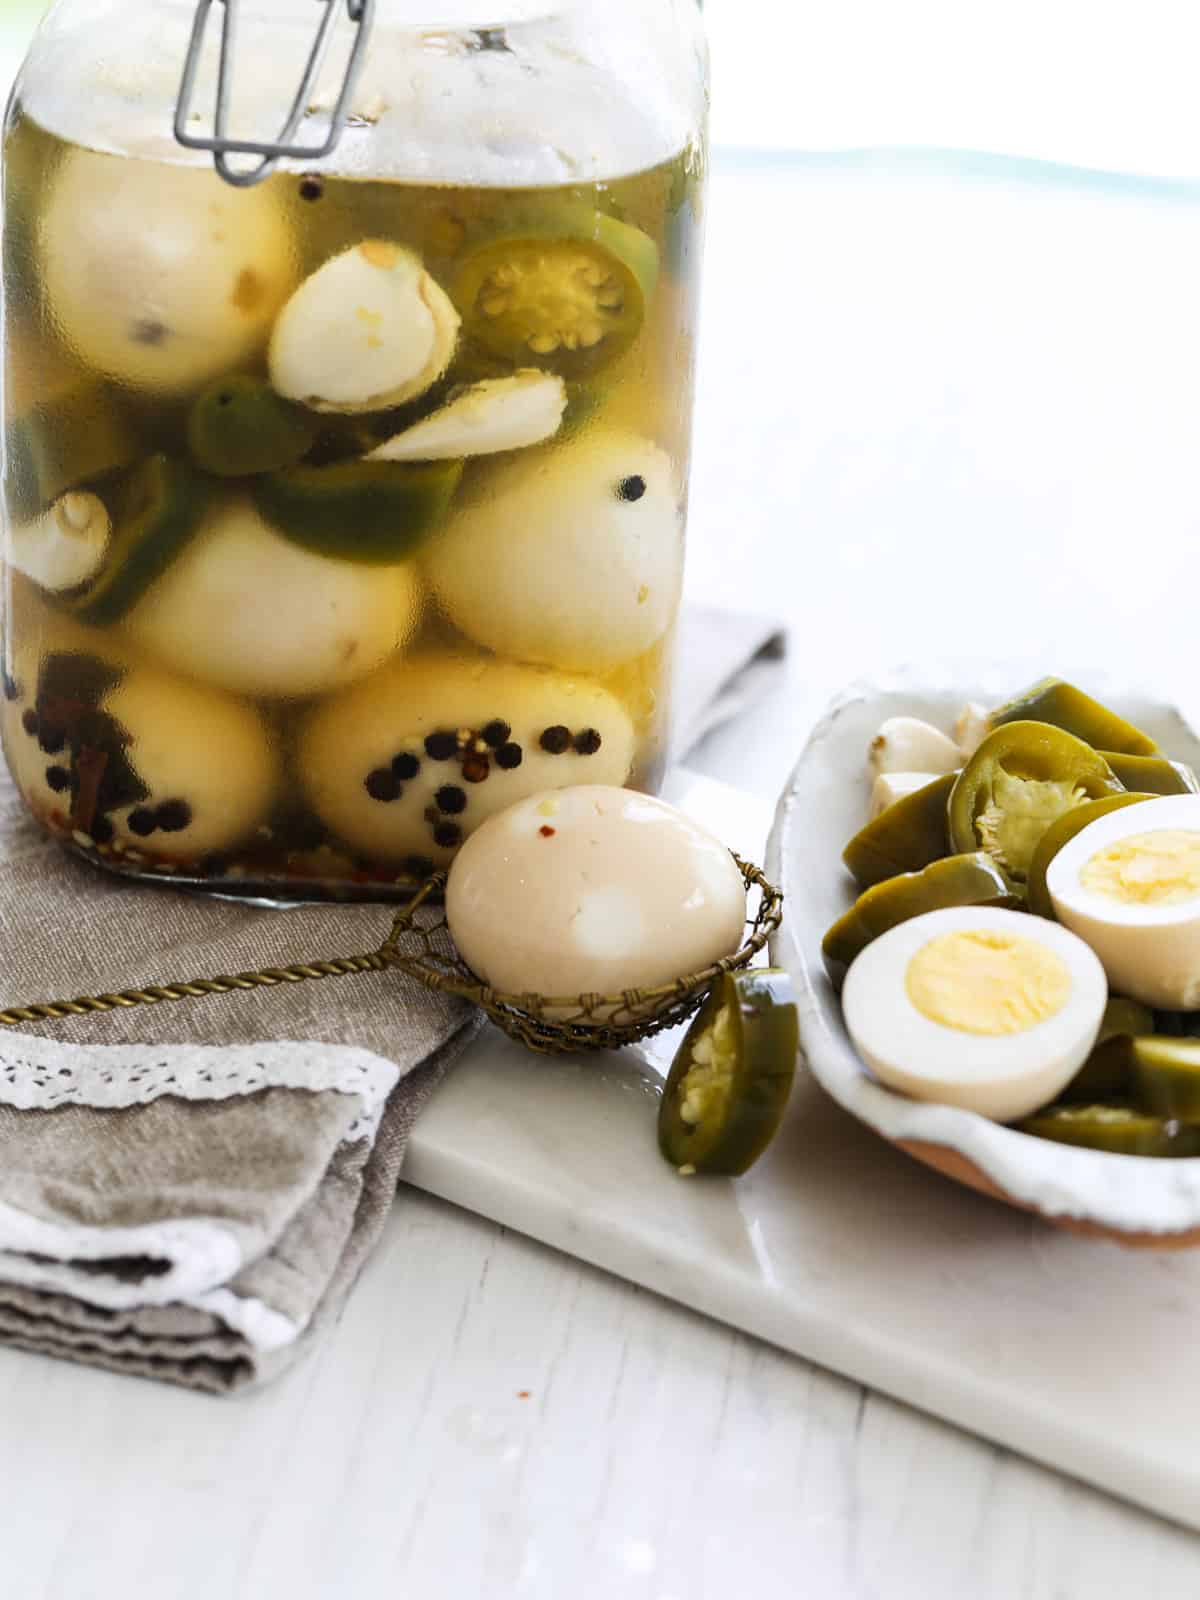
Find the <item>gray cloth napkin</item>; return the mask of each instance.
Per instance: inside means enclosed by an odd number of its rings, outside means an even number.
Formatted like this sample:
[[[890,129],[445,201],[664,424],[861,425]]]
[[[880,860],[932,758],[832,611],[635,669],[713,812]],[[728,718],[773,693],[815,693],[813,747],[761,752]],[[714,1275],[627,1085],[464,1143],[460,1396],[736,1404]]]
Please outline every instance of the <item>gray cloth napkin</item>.
[[[393,972],[182,1002],[0,1034],[0,1342],[219,1393],[264,1380],[289,1366],[338,1311],[387,1218],[413,1121],[480,1024],[469,1008]],[[380,944],[391,919],[386,907],[317,905],[277,911],[122,882],[72,859],[29,822],[7,777],[0,779],[0,1001],[4,1006],[370,950]],[[781,655],[780,630],[765,620],[701,611],[685,621],[678,703],[684,748],[764,685],[763,662]]]

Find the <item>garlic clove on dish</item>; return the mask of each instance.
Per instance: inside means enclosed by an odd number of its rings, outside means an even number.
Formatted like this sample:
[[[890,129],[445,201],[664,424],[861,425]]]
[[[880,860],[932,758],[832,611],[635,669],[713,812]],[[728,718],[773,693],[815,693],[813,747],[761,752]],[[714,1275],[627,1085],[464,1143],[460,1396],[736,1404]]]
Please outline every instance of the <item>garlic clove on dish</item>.
[[[868,767],[870,775],[922,772],[937,776],[956,770],[963,762],[957,745],[936,727],[915,717],[899,716],[887,719],[871,742],[868,753]]]
[[[485,380],[472,385],[440,409],[382,444],[365,459],[376,461],[427,461],[493,454],[533,446],[553,436],[560,427],[566,403],[566,387],[561,377],[530,369],[502,378]]]
[[[893,772],[881,774],[875,778],[870,800],[870,819],[874,820],[896,802],[934,782],[942,774],[927,772]]]
[[[969,759],[991,730],[991,716],[987,709],[978,702],[969,702],[962,710],[954,723],[953,736],[963,761]]]
[[[62,593],[81,587],[92,579],[102,566],[111,535],[111,518],[102,500],[93,493],[71,492],[64,495],[48,510],[31,522],[11,528],[8,539],[7,558],[9,564],[49,592]]]

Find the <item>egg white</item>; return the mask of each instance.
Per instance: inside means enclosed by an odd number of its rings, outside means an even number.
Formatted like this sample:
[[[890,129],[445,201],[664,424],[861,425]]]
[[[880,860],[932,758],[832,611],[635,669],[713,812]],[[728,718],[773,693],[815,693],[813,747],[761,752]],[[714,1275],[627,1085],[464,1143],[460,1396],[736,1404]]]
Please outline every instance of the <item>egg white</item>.
[[[918,1099],[969,1109],[996,1121],[1010,1121],[1029,1114],[1053,1100],[1085,1062],[1096,1040],[1108,995],[1103,967],[1086,943],[1065,928],[1023,913],[992,907],[958,907],[931,912],[899,925],[872,942],[851,965],[842,994],[843,1015],[855,1048],[880,1082]],[[912,1003],[905,984],[910,961],[933,938],[964,930],[991,930],[1033,941],[1061,957],[1072,979],[1068,998],[1058,1013],[1020,1032],[999,1036],[971,1034],[930,1020]]]
[[[1058,921],[1085,940],[1101,960],[1114,990],[1151,1006],[1178,1010],[1200,1010],[1200,897],[1168,905],[1125,904],[1084,887],[1079,877],[1095,853],[1126,838],[1164,830],[1200,830],[1200,795],[1181,795],[1155,799],[1103,815],[1080,832],[1055,855],[1047,871],[1047,887]]]

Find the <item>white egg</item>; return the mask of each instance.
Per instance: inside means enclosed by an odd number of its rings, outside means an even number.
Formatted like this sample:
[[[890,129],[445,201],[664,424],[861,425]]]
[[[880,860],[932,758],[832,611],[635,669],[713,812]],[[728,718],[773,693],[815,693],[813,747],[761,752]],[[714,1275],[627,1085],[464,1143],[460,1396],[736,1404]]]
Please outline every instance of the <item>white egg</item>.
[[[1150,800],[1100,816],[1066,843],[1050,863],[1045,879],[1057,919],[1086,941],[1101,959],[1114,990],[1153,1007],[1182,1010],[1200,1009],[1200,795],[1178,795]]]
[[[842,996],[844,1018],[854,1046],[880,1082],[921,1100],[957,1106],[1003,1122],[1022,1117],[1055,1099],[1085,1061],[1097,1037],[1108,995],[1103,967],[1086,944],[1067,929],[1027,914],[998,908],[964,907],[930,912],[890,930],[867,947],[850,966]]]
[[[128,736],[127,756],[147,794],[142,798],[111,813],[117,839],[151,856],[193,858],[200,853],[225,849],[243,840],[268,815],[279,780],[279,764],[268,729],[257,711],[241,702],[160,673],[134,670],[103,701],[103,709]]]
[[[413,564],[378,566],[325,557],[293,543],[267,523],[247,498],[220,499],[186,549],[142,599],[125,624],[131,637],[174,670],[226,689],[264,697],[303,696],[336,689],[370,673],[407,644],[419,624],[424,588]]]
[[[349,845],[376,859],[391,861],[412,857],[444,863],[479,823],[528,794],[592,779],[605,784],[625,783],[633,766],[636,733],[627,710],[610,692],[589,681],[516,664],[438,652],[400,659],[348,691],[324,703],[313,715],[299,742],[299,772],[312,806],[331,830]]]
[[[451,302],[411,251],[386,241],[367,240],[322,264],[296,291],[283,310],[272,333],[269,356],[271,381],[278,393],[324,412],[352,412],[385,409],[421,395],[447,369],[456,345],[460,319]]]
[[[47,638],[48,653],[38,663],[26,657],[5,689],[4,744],[15,781],[35,816],[106,845],[115,843],[149,858],[189,859],[236,844],[268,816],[278,785],[280,765],[265,724],[252,708],[169,675],[65,648],[67,638]]]
[[[476,641],[505,655],[573,670],[605,672],[646,651],[667,631],[677,611],[682,571],[683,536],[679,489],[670,457],[656,445],[632,433],[607,429],[586,431],[578,440],[526,453],[477,476],[428,547],[427,567],[435,592],[456,626]]]
[[[91,678],[115,685],[126,665],[118,638],[79,623],[64,612],[48,607],[32,584],[18,573],[8,574],[9,626],[6,633],[3,681],[3,708],[0,720],[5,756],[12,776],[29,809],[41,820],[65,826],[74,799],[60,772],[65,744],[54,737],[53,722],[43,729],[37,716],[40,678],[49,658],[69,656],[96,663],[88,669]]]
[[[265,345],[272,324],[298,275],[293,238],[276,190],[271,185],[241,190],[226,185],[213,171],[190,170],[81,151],[69,156],[55,181],[42,216],[39,233],[44,279],[51,317],[68,345],[89,365],[116,380],[161,393],[183,392],[256,356]]]
[[[564,996],[587,993],[617,994],[631,988],[654,987],[695,972],[734,952],[741,943],[746,911],[745,884],[728,848],[696,823],[662,801],[624,789],[588,785],[530,797],[487,821],[467,842],[451,868],[446,895],[447,922],[459,951],[471,970],[499,991]]]

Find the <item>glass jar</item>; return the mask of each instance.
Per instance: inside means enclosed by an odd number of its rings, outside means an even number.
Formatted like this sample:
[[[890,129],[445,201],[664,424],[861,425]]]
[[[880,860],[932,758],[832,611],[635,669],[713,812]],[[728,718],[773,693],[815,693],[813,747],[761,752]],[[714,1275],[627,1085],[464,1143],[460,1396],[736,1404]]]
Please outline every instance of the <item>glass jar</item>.
[[[6,120],[4,257],[5,601],[3,749],[25,803],[39,823],[88,859],[135,878],[169,874],[176,882],[274,899],[397,898],[451,858],[462,839],[485,817],[531,792],[585,781],[654,789],[662,777],[681,577],[704,168],[705,54],[695,0],[507,0],[505,22],[468,0],[385,0],[360,24],[335,0],[239,0],[231,90],[221,127],[231,138],[268,141],[286,122],[318,25],[337,8],[333,44],[289,144],[316,150],[347,86],[344,126],[331,153],[272,161],[184,146],[173,129],[194,14],[191,0],[63,0],[51,10],[28,56]],[[192,146],[213,130],[218,32],[236,0],[214,6],[179,129]]]

